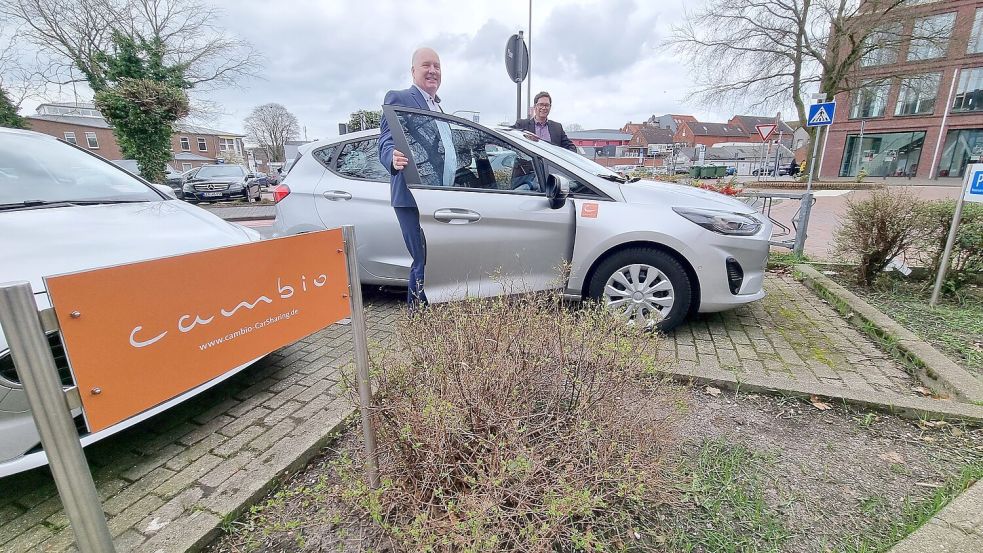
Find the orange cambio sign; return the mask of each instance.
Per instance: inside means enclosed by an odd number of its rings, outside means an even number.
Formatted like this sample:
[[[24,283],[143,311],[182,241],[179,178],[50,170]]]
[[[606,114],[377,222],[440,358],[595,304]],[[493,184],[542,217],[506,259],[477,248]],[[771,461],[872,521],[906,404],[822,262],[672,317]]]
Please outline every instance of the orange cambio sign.
[[[58,318],[68,358],[81,395],[85,417],[91,431],[102,430],[349,316],[348,282],[342,232],[336,229],[47,278],[47,289]]]

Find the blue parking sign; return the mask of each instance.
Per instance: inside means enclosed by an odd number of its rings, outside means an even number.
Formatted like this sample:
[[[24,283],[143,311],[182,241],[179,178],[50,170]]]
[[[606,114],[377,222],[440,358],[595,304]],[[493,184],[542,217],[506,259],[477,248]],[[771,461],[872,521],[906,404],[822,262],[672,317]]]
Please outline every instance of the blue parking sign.
[[[965,189],[964,200],[971,202],[979,202],[983,203],[983,164],[974,164],[967,167],[967,177],[969,182],[964,185]]]

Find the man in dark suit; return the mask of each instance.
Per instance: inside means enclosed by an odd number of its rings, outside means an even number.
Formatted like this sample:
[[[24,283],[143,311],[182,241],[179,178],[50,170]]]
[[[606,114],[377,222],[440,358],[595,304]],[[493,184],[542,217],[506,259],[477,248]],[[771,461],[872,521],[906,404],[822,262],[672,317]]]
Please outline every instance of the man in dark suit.
[[[568,137],[560,123],[548,119],[552,104],[551,97],[548,92],[542,91],[535,96],[533,108],[533,118],[518,120],[513,127],[534,134],[543,140],[572,151],[576,151],[576,146]]]
[[[391,204],[398,220],[406,247],[412,258],[409,274],[407,301],[411,309],[427,303],[424,285],[426,254],[426,243],[416,202],[406,183],[403,171],[409,161],[405,154],[396,149],[388,123],[383,116],[380,127],[379,154],[380,162],[391,172]],[[436,93],[441,81],[441,69],[439,56],[431,48],[420,48],[412,55],[411,72],[414,85],[407,89],[389,91],[385,96],[384,105],[393,105],[435,111],[443,111],[438,105],[440,100]],[[445,165],[456,167],[456,162],[445,164],[441,156],[430,156],[434,178],[442,180]],[[429,132],[431,138],[438,141],[437,132]]]

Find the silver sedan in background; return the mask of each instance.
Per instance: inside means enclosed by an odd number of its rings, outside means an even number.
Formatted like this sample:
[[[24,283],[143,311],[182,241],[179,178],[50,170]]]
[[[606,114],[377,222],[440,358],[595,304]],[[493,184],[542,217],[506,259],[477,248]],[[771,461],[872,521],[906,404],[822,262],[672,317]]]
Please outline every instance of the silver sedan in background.
[[[714,192],[656,181],[630,181],[579,155],[512,129],[492,129],[449,115],[386,105],[384,111],[397,147],[411,158],[405,174],[419,207],[427,244],[426,291],[432,303],[468,296],[488,296],[511,292],[563,288],[566,295],[579,299],[596,298],[631,317],[666,330],[680,324],[690,313],[726,310],[761,298],[772,224],[743,202]],[[356,229],[361,280],[366,284],[406,286],[410,261],[390,202],[389,173],[378,158],[378,129],[307,144],[289,175],[274,191],[276,206],[275,237],[352,224]]]

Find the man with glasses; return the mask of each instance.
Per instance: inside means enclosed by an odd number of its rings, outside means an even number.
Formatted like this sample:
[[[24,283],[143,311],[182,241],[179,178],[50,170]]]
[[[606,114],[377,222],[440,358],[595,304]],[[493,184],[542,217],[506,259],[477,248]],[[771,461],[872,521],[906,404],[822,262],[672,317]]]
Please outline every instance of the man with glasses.
[[[576,151],[576,146],[569,138],[559,122],[548,119],[552,104],[551,97],[548,92],[543,91],[535,95],[532,118],[517,121],[513,128],[529,132],[537,136],[538,138],[572,151]]]

